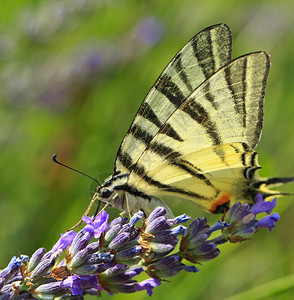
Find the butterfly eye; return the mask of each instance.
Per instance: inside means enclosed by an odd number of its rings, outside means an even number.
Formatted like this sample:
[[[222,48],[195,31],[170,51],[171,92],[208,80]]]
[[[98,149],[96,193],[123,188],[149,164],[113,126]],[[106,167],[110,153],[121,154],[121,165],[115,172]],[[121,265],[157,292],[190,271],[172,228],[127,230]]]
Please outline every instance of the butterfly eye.
[[[105,188],[102,192],[101,194],[102,198],[105,198],[106,199],[110,197],[111,195],[111,191],[110,190]]]

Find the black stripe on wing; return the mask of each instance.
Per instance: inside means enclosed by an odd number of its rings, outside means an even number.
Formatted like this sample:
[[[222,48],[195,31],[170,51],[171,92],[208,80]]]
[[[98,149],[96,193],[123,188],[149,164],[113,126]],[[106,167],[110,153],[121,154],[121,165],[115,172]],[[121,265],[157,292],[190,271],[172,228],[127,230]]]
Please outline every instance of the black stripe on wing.
[[[144,102],[141,106],[139,110],[138,111],[138,115],[143,117],[151,122],[159,128],[163,125],[148,103]]]
[[[186,98],[179,87],[172,79],[169,75],[163,74],[154,85],[155,89],[157,90],[167,98],[171,103],[177,107],[181,104],[184,99]]]
[[[237,82],[235,82],[234,76],[236,76],[236,75],[235,73],[231,74],[231,68],[225,68],[224,70],[225,74],[225,78],[227,83],[228,88],[230,91],[234,102],[235,108],[236,113],[241,115],[242,117],[243,122],[242,123],[243,127],[246,127],[246,91],[247,85],[246,81],[247,67],[247,62],[248,58],[244,57],[244,59],[238,61],[242,62],[242,66],[240,69],[242,73],[241,77],[241,81],[239,81],[240,76],[237,74]],[[241,94],[241,98],[240,100],[240,96]]]
[[[153,137],[153,136],[148,133],[149,132],[141,128],[138,124],[134,124],[130,129],[129,135],[130,134],[132,134],[136,139],[141,141],[147,145],[150,143]]]
[[[148,184],[156,186],[158,188],[167,192],[176,193],[174,194],[179,194],[195,198],[205,200],[207,200],[207,197],[204,196],[197,193],[196,193],[179,188],[169,185],[164,184],[159,181],[155,180],[148,176],[143,176],[143,178]]]
[[[195,57],[196,57],[198,62],[201,67],[202,71],[207,79],[211,74],[215,72],[215,61],[212,59],[207,59],[213,57],[213,53],[212,48],[207,45],[212,45],[211,38],[211,33],[212,32],[208,31],[203,35],[201,35],[202,41],[200,44],[198,40],[195,40],[192,44],[194,52]]]
[[[186,72],[184,67],[182,63],[182,52],[181,52],[177,54],[175,58],[175,69],[178,73],[182,81],[186,86],[188,90],[192,93],[194,90],[194,89],[191,84],[189,80]]]
[[[180,108],[199,124],[204,127],[205,127],[207,133],[210,137],[213,143],[213,145],[217,145],[222,144],[221,138],[217,130],[216,124],[210,119],[209,114],[204,108],[203,106],[195,101],[195,99],[191,99],[193,100],[181,107]]]

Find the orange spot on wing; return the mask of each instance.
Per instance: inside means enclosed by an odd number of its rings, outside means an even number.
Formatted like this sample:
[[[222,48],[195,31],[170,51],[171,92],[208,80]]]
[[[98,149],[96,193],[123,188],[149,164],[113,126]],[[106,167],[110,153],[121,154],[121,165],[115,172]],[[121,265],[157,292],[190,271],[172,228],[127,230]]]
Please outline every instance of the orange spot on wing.
[[[209,210],[212,213],[216,211],[219,206],[221,206],[230,201],[230,195],[227,193],[225,193],[221,195],[211,206]]]

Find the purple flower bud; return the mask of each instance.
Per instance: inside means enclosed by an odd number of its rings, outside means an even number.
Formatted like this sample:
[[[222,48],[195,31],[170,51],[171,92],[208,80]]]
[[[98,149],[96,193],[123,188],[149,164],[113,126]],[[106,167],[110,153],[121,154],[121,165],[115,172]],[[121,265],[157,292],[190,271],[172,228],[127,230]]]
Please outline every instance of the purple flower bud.
[[[134,262],[134,258],[138,259],[139,257],[139,261],[141,259],[139,256],[142,252],[142,248],[140,245],[136,245],[134,246],[133,246],[124,250],[119,251],[119,252],[114,255],[115,261],[121,264],[127,264],[131,262],[135,264]]]
[[[247,204],[241,205],[239,202],[234,204],[228,212],[227,216],[225,217],[225,221],[230,224],[230,227],[223,229],[223,236],[227,238],[230,242],[239,242],[250,238],[255,232],[261,228],[267,228],[271,231],[275,227],[275,223],[279,220],[279,215],[275,213],[269,216],[265,217],[258,221],[256,218],[257,214],[265,212],[270,215],[277,202],[275,198],[272,202],[268,201],[264,202],[261,194],[257,194],[257,203],[251,207]]]
[[[209,234],[209,225],[208,227],[206,218],[195,218],[190,224],[186,230],[185,237],[186,238],[188,242],[191,238],[192,239],[200,232],[204,233]]]
[[[0,278],[0,291],[3,287],[5,282],[5,278]]]
[[[207,260],[212,259],[219,255],[220,252],[215,243],[211,241],[207,241],[211,234],[212,230],[207,226],[205,218],[199,218],[192,221],[188,227],[185,235],[182,239],[180,247],[180,250],[183,254],[184,258],[194,263]]]
[[[122,232],[113,239],[110,243],[108,247],[112,250],[116,250],[120,248],[121,248],[127,244],[130,238],[130,234],[127,232]]]
[[[122,225],[121,226],[127,223],[128,222],[128,218],[124,217],[120,217],[122,216],[115,218],[113,221],[112,220],[108,226],[108,229],[106,230],[108,230],[114,226],[118,224]]]
[[[173,244],[175,247],[178,242],[178,238],[177,236],[179,227],[178,229],[176,226],[175,231],[172,229],[159,231],[155,236],[147,237],[148,242],[163,243]]]
[[[122,227],[122,225],[120,224],[116,224],[112,226],[106,233],[104,238],[104,242],[107,244],[109,244],[117,235],[119,231],[120,233],[120,231]]]
[[[94,260],[94,257],[98,257],[96,259],[100,261],[101,262],[109,262],[113,260],[114,255],[109,252],[104,252],[106,253],[94,253],[90,255],[89,256],[89,257],[93,257]],[[88,261],[88,258],[87,259]]]
[[[52,298],[64,295],[70,292],[71,290],[71,286],[65,281],[55,281],[57,282],[52,282],[40,285],[33,290],[33,294],[34,293],[40,297],[41,295],[43,299],[44,298],[49,296],[52,300]]]
[[[166,213],[166,209],[163,207],[159,207],[161,206],[157,207],[150,213],[150,214],[146,220],[146,225],[148,228],[148,225],[158,218],[165,215]]]
[[[189,266],[185,265],[183,268],[183,270],[186,270],[184,271],[194,273],[199,272],[199,269],[194,266]]]
[[[124,265],[120,265],[118,264],[115,266],[105,271],[105,272],[100,275],[99,280],[101,286],[108,291],[113,292],[124,292],[131,293],[135,291],[132,287],[137,282],[132,278],[140,274],[143,270],[143,268],[134,266],[135,267],[128,268]]]
[[[113,259],[114,255],[108,252],[109,253],[95,253],[88,255],[86,261],[85,259],[84,264],[97,264],[105,262],[111,262]]]
[[[170,255],[172,256],[165,257],[159,260],[152,264],[151,264],[146,268],[146,272],[151,276],[157,278],[163,278],[172,277],[178,274],[181,270],[185,270],[192,271],[191,267],[187,269],[185,265],[181,263],[181,259],[179,256],[175,255]],[[192,268],[196,271],[198,269],[194,268],[196,269]]]
[[[95,231],[90,229],[93,227],[89,226],[86,231],[83,229],[77,233],[71,244],[68,249],[68,254],[70,255],[69,260],[71,260],[78,252],[86,247],[93,236]]]
[[[46,252],[46,249],[44,248],[39,248],[39,249],[35,251],[33,255],[32,255],[28,264],[28,272],[31,272],[40,262],[44,256]]]
[[[99,274],[114,266],[116,264],[113,262],[107,262],[107,263],[89,264],[84,264],[74,269],[74,273],[80,275],[90,275]]]
[[[16,280],[16,278],[12,278],[14,279],[11,281],[2,288],[0,292],[0,299],[13,299],[20,298],[19,295],[18,295],[21,290],[22,286],[22,281],[20,280]],[[25,299],[31,299],[32,297],[28,298],[22,298]],[[20,277],[18,276],[17,276],[18,278]],[[26,295],[27,297],[27,294]]]
[[[86,247],[89,254],[91,254],[99,251],[100,247],[100,243],[99,241],[97,242],[93,242]]]
[[[131,218],[129,223],[132,228],[144,215],[142,211],[138,211],[140,212],[135,213]]]
[[[70,268],[75,268],[79,266],[83,263],[84,263],[87,258],[87,257],[89,254],[88,250],[86,247],[78,252],[72,257],[69,265],[67,266]]]
[[[135,240],[139,237],[140,231],[141,230],[133,226],[130,226],[130,224],[124,224],[122,228],[119,233],[120,234],[124,232],[126,232],[130,234],[129,239],[130,241],[134,241]]]
[[[222,222],[218,220],[215,224],[210,227],[210,232],[212,232],[224,229],[225,228],[230,226],[231,225],[225,222]]]
[[[159,217],[155,219],[146,226],[145,232],[150,234],[155,235],[158,231],[166,229],[170,229],[171,226],[167,223],[167,220],[165,216],[159,216]]]
[[[49,274],[50,273],[50,269],[54,266],[55,262],[55,259],[46,259],[42,261],[35,267],[35,268],[30,275],[31,280],[34,282],[36,282],[44,276]]]

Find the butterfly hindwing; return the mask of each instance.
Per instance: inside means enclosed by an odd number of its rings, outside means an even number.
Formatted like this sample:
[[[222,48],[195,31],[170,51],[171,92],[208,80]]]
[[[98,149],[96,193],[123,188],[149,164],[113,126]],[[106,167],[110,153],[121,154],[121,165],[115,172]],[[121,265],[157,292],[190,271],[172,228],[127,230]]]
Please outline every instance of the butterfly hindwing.
[[[115,163],[115,171],[129,172],[152,140],[159,130],[166,135],[174,138],[180,140],[173,129],[166,125],[163,132],[163,126],[168,118],[195,89],[206,79],[231,60],[231,56],[232,40],[230,30],[226,24],[219,24],[207,28],[194,36],[180,51],[171,61],[159,77],[145,98],[134,119],[131,126],[122,143],[118,152]]]
[[[159,197],[163,195],[171,195],[176,196],[190,200],[213,212],[217,209],[216,203],[225,196],[227,200],[244,202],[250,196],[254,189],[249,188],[249,183],[254,181],[255,176],[257,176],[256,171],[260,168],[257,161],[257,153],[248,149],[247,145],[243,143],[226,144],[218,145],[208,148],[194,151],[186,155],[180,156],[174,159],[172,163],[166,160],[160,165],[149,171],[144,178],[132,173],[130,179],[139,190],[144,190],[147,194]],[[245,198],[243,193],[247,193]]]

